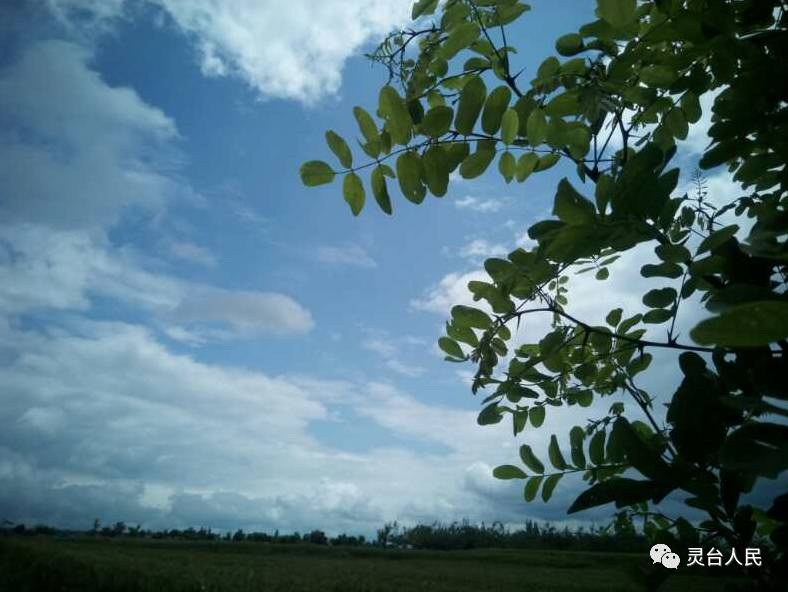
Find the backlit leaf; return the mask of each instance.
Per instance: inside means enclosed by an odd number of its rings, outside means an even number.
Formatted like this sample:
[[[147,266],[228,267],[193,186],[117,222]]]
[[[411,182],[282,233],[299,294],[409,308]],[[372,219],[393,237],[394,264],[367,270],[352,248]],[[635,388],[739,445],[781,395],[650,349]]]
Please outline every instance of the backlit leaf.
[[[357,216],[363,208],[365,201],[365,192],[360,177],[354,173],[348,173],[343,180],[343,195],[345,200],[351,208],[353,215]]]
[[[322,161],[308,161],[301,166],[300,171],[300,176],[303,184],[307,186],[316,186],[332,182],[335,176],[335,172],[328,164]]]

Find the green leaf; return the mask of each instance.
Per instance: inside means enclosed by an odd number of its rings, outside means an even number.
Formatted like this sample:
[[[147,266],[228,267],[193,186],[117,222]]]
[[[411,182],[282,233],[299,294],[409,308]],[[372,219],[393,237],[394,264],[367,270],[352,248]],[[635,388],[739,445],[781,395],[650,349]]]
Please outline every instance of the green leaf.
[[[653,289],[649,291],[643,296],[642,300],[645,305],[651,308],[662,308],[673,304],[677,296],[677,293],[675,289],[670,287],[658,289]]]
[[[649,86],[661,88],[667,88],[673,83],[678,76],[678,74],[675,70],[663,65],[650,65],[641,69],[640,73],[642,81]]]
[[[331,130],[330,130],[325,133],[326,141],[333,153],[336,155],[343,167],[350,169],[353,163],[352,154],[347,144],[343,138]]]
[[[391,202],[386,183],[382,166],[378,166],[371,172],[371,184],[374,197],[381,210],[387,214],[392,215],[392,209]]]
[[[595,279],[602,281],[608,279],[609,275],[609,271],[608,269],[603,267],[598,270],[597,271],[595,275]]]
[[[606,323],[612,327],[616,327],[621,320],[622,315],[623,311],[621,308],[617,308],[610,311],[606,317]]]
[[[506,183],[510,183],[516,173],[517,164],[514,156],[511,152],[507,151],[501,155],[499,162],[499,171],[504,178]]]
[[[550,80],[554,76],[558,74],[561,64],[559,60],[553,56],[550,56],[541,63],[537,71],[537,76],[540,80],[545,82]]]
[[[668,480],[671,476],[669,467],[656,450],[647,444],[643,436],[636,428],[634,424],[630,424],[625,418],[619,416],[614,425],[614,433],[618,432],[629,463],[646,477],[659,480]]]
[[[583,37],[576,33],[572,33],[561,36],[557,40],[555,46],[558,53],[563,56],[573,56],[583,51],[584,47]]]
[[[674,263],[663,262],[663,263],[657,265],[651,264],[647,264],[641,267],[641,275],[646,278],[655,277],[665,277],[673,279],[681,277],[683,273],[682,268],[678,265]]]
[[[491,425],[499,423],[502,419],[503,416],[497,403],[493,403],[482,409],[477,418],[477,423],[482,426],[487,425]]]
[[[527,421],[527,411],[515,411],[513,414],[513,435],[516,436],[525,429]]]
[[[568,468],[568,466],[561,452],[557,439],[555,435],[551,435],[548,451],[550,462],[557,470],[564,470]]]
[[[485,101],[486,93],[486,87],[480,76],[474,76],[471,80],[467,82],[460,92],[460,98],[455,117],[455,128],[460,134],[467,135],[472,133],[477,119]]]
[[[519,182],[523,182],[535,169],[539,161],[538,155],[532,152],[527,152],[518,158],[516,173],[516,180]]]
[[[343,195],[345,200],[349,205],[354,216],[357,216],[363,208],[365,201],[365,192],[360,177],[354,173],[350,173],[345,176],[343,183]]]
[[[659,245],[654,250],[661,260],[672,263],[686,263],[691,259],[691,255],[688,249],[681,245],[671,244],[668,243]]]
[[[688,123],[685,117],[683,110],[677,107],[670,110],[665,117],[665,123],[672,134],[675,137],[682,140],[686,139],[689,130]]]
[[[543,424],[545,417],[545,408],[542,406],[535,406],[529,409],[529,419],[533,427],[538,428]]]
[[[368,144],[377,144],[380,140],[379,132],[373,119],[368,112],[361,107],[357,106],[353,108],[353,112],[361,132]]]
[[[593,223],[595,216],[595,209],[593,203],[586,199],[576,191],[565,177],[559,183],[554,203],[553,213],[562,221],[570,225],[581,225]]]
[[[440,349],[450,356],[461,359],[465,359],[466,357],[458,343],[452,339],[447,337],[441,337],[438,342]]]
[[[500,127],[503,115],[507,108],[511,99],[511,92],[508,86],[501,85],[497,87],[490,93],[485,102],[482,114],[481,123],[483,131],[488,134],[495,134]]]
[[[731,239],[739,229],[738,225],[730,225],[714,232],[705,238],[698,247],[697,252],[699,254],[712,250]]]
[[[547,477],[544,483],[542,490],[542,498],[545,503],[549,501],[556,486],[562,477],[562,474],[554,474]]]
[[[530,469],[536,473],[543,474],[545,469],[543,464],[534,454],[530,446],[528,445],[522,445],[520,448],[520,456],[524,464]]]
[[[391,140],[396,144],[406,144],[410,140],[412,127],[413,123],[410,114],[404,101],[392,86],[387,85],[381,88],[379,99],[379,110],[386,122],[386,126],[391,136]]]
[[[529,142],[533,145],[536,146],[544,142],[547,132],[548,127],[546,118],[544,112],[541,108],[534,108],[531,112],[527,120],[527,133]]]
[[[516,110],[512,108],[508,108],[504,114],[501,123],[501,137],[505,144],[509,145],[513,143],[517,136],[519,125],[519,118]]]
[[[478,38],[481,32],[479,27],[476,23],[466,21],[456,26],[450,33],[448,37],[439,50],[439,55],[444,59],[449,60],[455,56],[458,52],[466,48]]]
[[[517,466],[506,464],[508,465],[501,465],[494,468],[493,472],[493,476],[498,479],[504,480],[521,479],[526,479],[528,475]]]
[[[602,465],[604,462],[604,455],[605,433],[603,430],[599,430],[592,436],[589,446],[589,455],[591,462],[595,465]]]
[[[788,468],[788,426],[764,422],[751,422],[744,425],[730,435],[723,446],[721,452],[722,463],[725,468],[765,476],[776,480],[782,472]]]
[[[690,123],[695,123],[700,120],[702,113],[702,109],[697,95],[691,91],[686,91],[680,102],[681,107],[684,113],[686,120]]]
[[[573,395],[573,401],[583,408],[588,407],[592,404],[593,400],[593,391],[588,389],[584,389],[577,392]]]
[[[541,484],[543,479],[543,476],[534,476],[529,479],[524,487],[524,495],[525,501],[530,502],[534,500]]]
[[[540,157],[535,170],[538,171],[543,171],[548,169],[555,165],[560,159],[560,155],[557,153],[550,153]]]
[[[476,151],[465,158],[460,167],[460,175],[465,179],[472,179],[477,177],[484,173],[494,158],[496,153],[494,149],[484,143],[479,142]]]
[[[573,465],[578,468],[586,468],[586,461],[583,449],[583,444],[585,437],[585,432],[580,426],[574,426],[570,431],[570,445],[571,447],[570,452]]]
[[[452,308],[451,312],[454,323],[462,327],[467,327],[485,330],[489,328],[491,324],[491,319],[487,314],[480,310],[472,307],[461,305],[457,305]]]
[[[411,19],[415,20],[421,16],[426,15],[430,15],[434,13],[438,5],[438,0],[417,0],[412,7]]]
[[[618,423],[614,423],[613,427],[607,439],[606,448],[606,456],[609,462],[614,463],[618,463],[624,460],[625,456],[624,438],[622,435],[623,432],[622,425]],[[619,403],[617,404],[621,406],[621,412],[623,412],[623,404]],[[611,414],[613,409],[611,405]]]
[[[331,167],[326,163],[322,161],[316,161],[312,160],[303,164],[300,169],[300,175],[302,182],[305,186],[315,186],[330,183],[334,180],[335,173]]]
[[[413,151],[408,151],[401,154],[396,161],[396,167],[397,175],[400,187],[403,194],[408,200],[416,204],[420,204],[423,201],[426,194],[426,190],[422,182],[422,162],[417,152]]]
[[[749,347],[764,346],[788,338],[788,302],[774,301],[757,301],[731,308],[720,315],[703,321],[696,326],[690,333],[693,340],[702,345],[715,345],[731,347]]]
[[[621,28],[633,23],[635,19],[636,0],[598,0],[597,15],[613,27],[616,28]]]
[[[671,310],[665,309],[654,309],[649,311],[645,314],[643,318],[643,322],[649,324],[659,324],[667,321],[671,319],[673,315]]]
[[[431,193],[438,197],[445,195],[448,189],[450,170],[449,157],[445,149],[442,146],[432,145],[425,153],[422,159],[423,165],[423,173],[424,179]]]
[[[558,95],[551,100],[545,107],[545,113],[552,117],[563,117],[571,115],[576,115],[582,112],[583,106],[580,100],[580,96],[578,92],[573,90]]]
[[[652,480],[637,480],[619,477],[615,477],[605,481],[599,482],[580,494],[566,512],[573,513],[613,502],[619,508],[647,501],[656,497],[664,497],[664,487],[660,487]]]
[[[519,3],[513,3],[506,5],[499,5],[497,8],[497,21],[498,25],[505,25],[509,24],[515,20],[524,12],[530,10],[530,5]]]
[[[448,157],[450,171],[454,171],[468,155],[470,152],[470,142],[455,142],[443,145]]]
[[[440,137],[449,131],[454,114],[453,108],[446,106],[436,106],[429,110],[424,117],[421,123],[421,128],[428,136],[435,137]]]

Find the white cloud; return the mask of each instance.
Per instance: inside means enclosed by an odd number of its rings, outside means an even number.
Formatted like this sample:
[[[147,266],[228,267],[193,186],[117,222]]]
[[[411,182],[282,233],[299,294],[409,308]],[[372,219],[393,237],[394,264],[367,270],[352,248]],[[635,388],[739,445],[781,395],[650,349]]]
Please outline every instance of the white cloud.
[[[388,358],[396,355],[399,349],[395,344],[388,340],[381,338],[370,338],[372,339],[367,339],[362,342],[362,347],[367,350],[374,352],[383,357]]]
[[[231,291],[215,288],[205,288],[194,294],[185,296],[181,304],[173,311],[172,316],[180,321],[209,325],[215,322],[228,325],[238,335],[256,335],[262,333],[284,334],[289,333],[303,333],[309,331],[314,325],[311,313],[291,298],[282,294],[274,293],[246,291]]]
[[[336,266],[347,266],[365,268],[373,268],[377,267],[375,260],[368,254],[364,248],[358,245],[351,244],[342,246],[323,246],[318,248],[317,253],[317,258],[319,262],[329,265]]]
[[[92,237],[80,231],[56,231],[42,226],[24,225],[0,226],[0,313],[14,315],[47,310],[89,311],[94,296],[108,297],[119,303],[148,312],[167,325],[173,322],[190,325],[191,332],[184,327],[165,329],[172,338],[195,344],[209,338],[247,337],[267,333],[281,334],[308,332],[314,324],[310,312],[291,298],[282,294],[253,291],[230,291],[147,271],[136,253],[114,249],[107,239],[97,235]]]
[[[420,349],[425,345],[422,339],[411,336],[392,338],[385,332],[366,329],[366,332],[371,334],[372,336],[362,341],[361,345],[363,349],[373,352],[383,359],[387,368],[403,376],[415,378],[426,374],[426,369],[419,365],[406,363],[400,359],[404,349],[416,347]]]
[[[207,76],[237,76],[264,97],[296,99],[309,104],[339,91],[343,64],[366,43],[378,40],[395,26],[408,22],[412,0],[292,0],[285,5],[274,0],[148,0],[167,12],[174,22],[193,42],[199,51],[202,71]],[[50,0],[60,18],[74,25],[88,13],[90,23],[106,23],[114,17],[120,17],[127,3],[115,0],[110,4],[72,0]]]
[[[183,241],[171,240],[166,243],[166,248],[170,256],[177,259],[191,263],[210,267],[214,267],[217,263],[217,258],[209,249],[188,241]]]
[[[192,192],[167,172],[172,166],[172,158],[167,156],[177,135],[176,124],[161,111],[144,103],[132,89],[106,86],[97,73],[88,68],[89,53],[81,47],[62,41],[38,42],[28,48],[16,63],[0,72],[0,180],[4,193],[0,211],[5,222],[26,221],[68,228],[104,226],[115,222],[124,210],[134,207],[154,212],[177,198],[196,199]]]
[[[131,248],[117,248],[107,237],[107,232],[130,207],[142,207],[152,214],[161,214],[176,197],[193,194],[186,184],[173,175],[173,141],[178,137],[174,122],[159,110],[143,102],[133,90],[108,86],[88,65],[90,54],[76,45],[58,41],[35,43],[12,65],[0,72],[0,176],[5,198],[0,204],[0,313],[14,315],[51,310],[84,312],[90,310],[97,295],[152,314],[171,337],[195,344],[214,337],[250,336],[265,333],[302,333],[314,325],[310,313],[292,299],[282,294],[252,291],[228,291],[147,270],[156,265]],[[211,252],[192,243],[163,239],[172,256],[206,265],[216,263]],[[172,327],[173,319],[187,327]]]
[[[465,209],[480,213],[497,213],[507,205],[507,200],[501,199],[484,199],[468,195],[453,202],[456,208],[461,209]]]
[[[183,296],[182,288],[175,279],[146,272],[137,264],[132,254],[117,251],[113,253],[104,237],[92,237],[81,231],[55,230],[42,226],[25,224],[0,226],[0,313],[17,314],[46,309],[84,311],[90,308],[92,294],[100,294],[143,309],[165,311],[175,309]]]
[[[114,21],[125,14],[124,5],[127,0],[103,0],[99,2],[92,0],[43,0],[53,15],[61,24],[66,26],[73,34],[86,33],[94,35],[106,32],[111,28]]]
[[[467,288],[468,283],[475,280],[487,282],[489,278],[484,271],[477,270],[465,273],[450,273],[443,277],[438,284],[429,289],[423,298],[411,300],[411,306],[415,309],[438,313],[447,317],[452,306],[459,304],[465,304],[474,305],[472,295]]]
[[[146,329],[128,324],[82,321],[62,330],[19,330],[0,324],[0,379],[8,396],[0,399],[0,420],[6,428],[0,434],[0,514],[7,518],[88,527],[93,518],[169,526],[204,525],[219,528],[324,528],[332,532],[370,530],[389,519],[486,519],[501,512],[479,507],[474,493],[465,486],[465,470],[485,459],[503,460],[517,455],[507,425],[482,430],[474,423],[475,412],[419,402],[413,396],[381,383],[364,384],[263,374],[208,364],[171,352]],[[373,447],[360,453],[343,452],[314,437],[310,426],[337,417],[349,426],[364,422],[406,444]]]
[[[181,29],[193,36],[203,56],[203,72],[214,75],[230,72],[240,77],[264,96],[282,98],[293,98],[306,102],[312,102],[339,89],[343,64],[363,44],[384,34],[397,24],[406,22],[411,2],[407,0],[362,0],[351,2],[339,0],[295,0],[288,3],[286,9],[278,1],[236,0],[228,3],[211,0],[157,0],[169,13]]]
[[[426,373],[426,369],[420,366],[406,364],[396,359],[391,359],[386,362],[386,366],[397,373],[407,377],[414,378],[420,377]]]
[[[507,255],[509,250],[505,245],[498,243],[492,243],[484,239],[474,239],[459,249],[458,254],[460,257],[473,260],[481,260],[492,257],[498,257]]]

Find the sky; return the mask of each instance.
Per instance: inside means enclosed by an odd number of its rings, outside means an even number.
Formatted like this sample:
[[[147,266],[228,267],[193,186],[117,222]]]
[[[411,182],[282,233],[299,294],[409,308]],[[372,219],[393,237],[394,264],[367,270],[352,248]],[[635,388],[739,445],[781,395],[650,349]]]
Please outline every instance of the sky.
[[[471,182],[454,179],[446,196],[417,206],[397,197],[392,218],[369,206],[358,219],[351,216],[336,184],[308,190],[299,183],[298,168],[307,159],[332,159],[322,137],[327,128],[354,138],[353,105],[372,107],[386,74],[363,57],[386,32],[407,22],[410,0],[290,0],[286,5],[272,0],[32,0],[0,5],[0,386],[0,520],[82,528],[121,520],[151,528],[197,528],[371,533],[388,520],[404,522],[566,520],[565,509],[580,490],[577,481],[561,482],[551,504],[522,502],[521,485],[492,479],[492,466],[516,462],[520,443],[544,452],[550,435],[604,414],[615,396],[586,409],[555,410],[541,429],[512,437],[510,424],[479,428],[468,379],[473,367],[445,363],[436,345],[451,305],[470,302],[465,284],[478,277],[483,259],[528,244],[526,228],[549,213],[555,184],[570,170],[560,168],[508,186],[494,173]],[[591,1],[532,1],[533,9],[510,34],[526,77],[551,53],[554,39],[593,19]],[[624,255],[605,284],[581,275],[571,280],[571,313],[598,320],[617,305],[630,314],[643,310],[637,249]],[[666,401],[678,381],[670,358],[657,356],[657,371],[644,382]],[[704,145],[708,114],[682,147],[685,183]],[[732,196],[737,189],[720,173],[707,180],[715,195]],[[609,507],[586,513],[581,520],[605,522]],[[690,306],[679,326],[691,326],[698,313]],[[539,324],[517,337],[539,336]]]

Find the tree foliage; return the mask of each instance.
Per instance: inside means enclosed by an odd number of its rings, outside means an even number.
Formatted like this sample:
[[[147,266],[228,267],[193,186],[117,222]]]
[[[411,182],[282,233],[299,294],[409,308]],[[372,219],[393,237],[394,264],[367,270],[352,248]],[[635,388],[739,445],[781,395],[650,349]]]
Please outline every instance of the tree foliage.
[[[453,171],[468,180],[480,176],[495,164],[506,183],[521,182],[564,161],[574,168],[574,179],[564,178],[556,188],[552,218],[536,222],[527,231],[537,246],[485,261],[488,281],[470,281],[468,288],[482,307],[455,306],[439,344],[450,361],[476,364],[472,393],[486,392],[478,423],[485,425],[511,419],[514,435],[539,426],[555,406],[589,407],[596,398],[622,393],[646,421],[631,420],[622,401],[613,402],[609,412],[550,440],[546,464],[526,443],[521,449],[521,464],[497,467],[496,477],[523,480],[525,500],[549,499],[565,474],[580,473],[588,486],[569,507],[570,513],[609,503],[644,518],[646,535],[678,548],[716,540],[741,550],[759,533],[772,541],[771,566],[752,575],[761,586],[786,578],[788,494],[782,493],[760,508],[740,500],[762,480],[779,480],[788,466],[787,386],[788,300],[786,296],[788,153],[788,84],[784,75],[788,44],[786,5],[778,0],[598,0],[595,20],[555,40],[556,55],[545,58],[529,83],[514,67],[517,49],[507,37],[508,26],[530,10],[519,0],[449,0],[438,10],[438,1],[420,0],[413,5],[414,26],[388,36],[370,58],[387,66],[389,81],[381,90],[375,118],[359,106],[355,110],[366,160],[354,166],[347,144],[332,132],[327,138],[340,167],[314,160],[303,165],[301,175],[307,185],[327,183],[344,174],[344,198],[357,216],[365,204],[365,186],[359,175],[371,170],[371,190],[382,211],[392,213],[391,184],[413,203],[445,195]],[[640,245],[654,252],[639,270],[654,286],[642,295],[642,312],[612,308],[602,326],[571,315],[569,276],[591,272],[603,282],[620,253]],[[699,163],[700,170],[726,166],[742,195],[726,202],[708,192],[699,173],[694,191],[678,194],[680,170],[673,163],[677,144],[701,118],[704,99],[712,104],[708,143]],[[683,378],[675,393],[658,393],[668,409],[664,419],[653,411],[656,397],[639,386],[657,348],[674,354]],[[682,493],[688,505],[706,515],[699,523],[662,515],[657,504],[674,491]],[[685,336],[677,335],[676,321],[687,300],[701,301],[709,315]],[[542,336],[527,331],[531,315],[549,315],[552,327]]]

